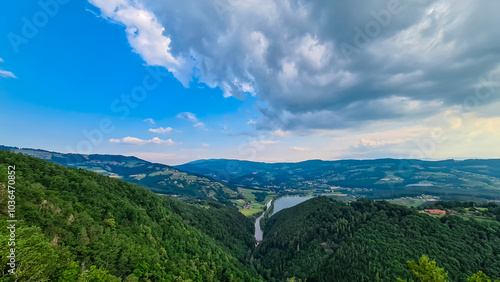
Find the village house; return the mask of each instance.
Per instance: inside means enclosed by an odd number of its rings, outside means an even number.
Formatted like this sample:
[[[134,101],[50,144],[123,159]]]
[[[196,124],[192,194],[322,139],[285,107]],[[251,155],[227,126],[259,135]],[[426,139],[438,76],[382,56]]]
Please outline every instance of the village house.
[[[445,215],[446,213],[446,211],[438,209],[425,209],[425,212],[431,215]]]

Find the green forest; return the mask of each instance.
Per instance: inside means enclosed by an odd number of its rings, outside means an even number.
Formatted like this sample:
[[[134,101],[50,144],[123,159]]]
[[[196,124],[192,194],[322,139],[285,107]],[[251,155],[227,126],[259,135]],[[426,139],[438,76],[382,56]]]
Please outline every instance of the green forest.
[[[500,278],[500,223],[495,221],[485,221],[467,220],[457,216],[435,218],[412,209],[382,201],[360,200],[347,203],[324,197],[318,197],[278,213],[267,220],[264,230],[264,239],[254,254],[254,264],[267,281],[281,281],[289,276],[309,281],[395,281],[399,279],[412,279],[413,275],[406,261],[418,261],[423,254],[436,261],[439,266],[447,270],[450,281],[465,281],[480,270],[491,278]]]
[[[229,205],[229,199],[242,199],[243,197],[236,192],[237,188],[233,185],[225,185],[219,181],[207,177],[178,170],[170,166],[157,163],[153,163],[131,156],[93,154],[89,155],[77,154],[72,153],[68,154],[37,149],[13,147],[0,145],[0,149],[31,156],[49,161],[69,167],[83,169],[96,172],[102,175],[123,180],[143,186],[156,193],[165,195],[187,201],[202,200],[208,200],[215,201]]]
[[[257,186],[276,193],[288,193],[292,192],[309,194],[337,196],[350,200],[361,198],[381,200],[403,197],[416,197],[423,194],[434,196],[446,201],[455,200],[484,202],[488,200],[500,200],[500,159],[485,159],[426,161],[411,159],[340,160],[336,161],[311,160],[294,163],[267,163],[222,159],[196,160],[179,166],[175,168],[185,171],[204,175],[210,177],[224,176],[235,184],[243,185],[247,187]]]
[[[265,221],[264,240],[256,246],[253,222],[233,207],[206,201],[182,202],[150,191],[144,187],[82,169],[74,169],[32,157],[0,150],[0,281],[345,281],[459,281],[488,281],[500,278],[500,223],[494,220],[499,207],[492,204],[477,208],[493,219],[484,220],[468,219],[457,216],[431,217],[414,208],[408,208],[383,201],[359,200],[348,203],[325,197],[315,198],[291,208],[283,210]],[[16,239],[16,275],[7,274],[10,232],[8,228],[8,166],[15,165]],[[454,203],[438,202],[445,208],[470,208],[470,203]]]
[[[0,150],[0,182],[2,186],[0,228],[1,232],[0,243],[2,281],[40,281],[44,280],[75,281],[254,281],[261,279],[259,275],[245,262],[254,245],[252,222],[235,210],[218,204],[199,203],[190,205],[155,194],[140,186],[81,169],[73,169],[31,157]],[[7,198],[5,186],[8,165],[16,165],[16,249],[17,272],[15,277],[7,275],[8,231],[6,227]]]

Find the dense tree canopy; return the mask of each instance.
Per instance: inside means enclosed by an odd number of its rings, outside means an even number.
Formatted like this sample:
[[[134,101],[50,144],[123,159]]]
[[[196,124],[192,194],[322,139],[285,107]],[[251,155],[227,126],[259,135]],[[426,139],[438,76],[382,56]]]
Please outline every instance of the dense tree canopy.
[[[435,218],[415,210],[381,201],[359,200],[349,204],[320,196],[291,208],[281,211],[267,221],[264,231],[264,239],[258,247],[254,255],[254,264],[266,279],[279,281],[291,277],[313,281],[394,281],[398,278],[412,279],[412,272],[405,263],[410,260],[417,261],[425,253],[447,271],[451,281],[465,281],[480,269],[491,278],[498,279],[500,275],[500,223],[493,221],[484,221],[468,220],[455,216]]]
[[[492,204],[477,208],[490,217],[484,220],[467,219],[457,216],[432,217],[415,210],[381,201],[360,200],[346,203],[323,197],[310,200],[292,208],[283,210],[266,221],[264,240],[255,248],[253,234],[253,223],[236,210],[218,203],[200,201],[186,203],[155,194],[140,186],[80,169],[69,168],[49,162],[0,150],[0,281],[52,280],[61,281],[320,281],[395,281],[399,278],[410,280],[416,278],[426,282],[427,277],[448,279],[452,281],[488,281],[500,278],[500,223],[493,220],[499,206]],[[7,195],[8,165],[15,165],[16,227],[16,275],[7,275],[10,232],[8,228]],[[465,203],[441,204],[456,208]]]
[[[84,170],[72,169],[34,158],[0,150],[0,181],[2,185],[2,199],[6,198],[7,165],[16,165],[16,220],[17,245],[16,259],[18,263],[17,276],[3,275],[3,280],[42,280],[66,277],[66,281],[82,280],[95,281],[101,279],[112,281],[114,276],[121,279],[152,281],[164,280],[171,281],[178,279],[197,281],[250,281],[259,279],[257,273],[245,262],[253,246],[252,223],[237,211],[217,204],[198,203],[190,205],[155,194],[139,186]],[[8,246],[6,242],[9,236],[6,226],[6,205],[2,202],[0,225],[0,271],[6,275]]]

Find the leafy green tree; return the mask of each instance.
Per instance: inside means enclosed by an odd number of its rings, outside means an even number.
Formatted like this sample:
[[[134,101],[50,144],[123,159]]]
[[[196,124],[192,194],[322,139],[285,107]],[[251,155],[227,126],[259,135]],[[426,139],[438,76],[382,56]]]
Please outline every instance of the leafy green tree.
[[[484,273],[482,271],[478,271],[478,272],[468,279],[467,282],[492,282],[492,280],[488,278],[488,276]],[[500,280],[495,280],[495,282],[500,282]]]
[[[413,275],[418,281],[425,282],[443,282],[448,281],[448,273],[444,269],[437,266],[436,261],[430,261],[428,256],[423,255],[419,260],[418,264],[413,261],[408,261],[407,264],[411,270]]]
[[[77,262],[73,262],[67,267],[69,268],[64,269],[59,276],[58,281],[62,282],[77,281],[78,278],[80,274],[80,268],[78,263]]]
[[[302,282],[307,280],[303,280],[293,277],[289,278],[288,279],[287,277],[286,282]]]
[[[110,274],[105,270],[101,268],[97,268],[96,266],[92,266],[88,272],[86,271],[81,274],[78,278],[77,282],[119,282],[122,280]]]
[[[10,253],[10,248],[15,249],[15,273],[14,277],[18,280],[30,280],[34,281],[47,280],[55,274],[58,266],[59,257],[56,251],[51,245],[38,227],[25,227],[23,221],[17,221],[16,236],[15,246],[8,247],[8,241],[9,236],[3,231],[0,238],[0,250],[2,254],[1,259],[2,267],[8,262],[9,258],[5,254]],[[1,224],[2,231],[7,230],[5,224]],[[6,222],[5,218],[1,217],[0,220]]]
[[[110,218],[105,220],[106,224],[107,224],[113,229],[117,228],[116,227],[116,222],[114,218]]]

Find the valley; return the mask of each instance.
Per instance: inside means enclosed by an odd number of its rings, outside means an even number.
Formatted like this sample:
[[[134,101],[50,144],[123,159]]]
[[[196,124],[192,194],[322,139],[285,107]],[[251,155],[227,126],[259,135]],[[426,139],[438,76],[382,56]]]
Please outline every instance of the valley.
[[[53,162],[9,151],[0,150],[0,170],[6,171],[8,165],[15,164],[16,168],[16,218],[18,226],[16,238],[20,251],[15,259],[26,265],[17,273],[16,280],[102,281],[331,281],[394,281],[398,278],[411,280],[412,274],[406,261],[418,261],[421,256],[427,255],[445,269],[452,281],[465,281],[474,275],[483,273],[494,279],[500,278],[500,221],[500,206],[492,202],[488,203],[426,201],[434,203],[427,208],[446,210],[446,214],[438,216],[430,215],[416,209],[381,201],[361,199],[346,201],[318,195],[286,196],[257,189],[243,190],[245,201],[262,205],[253,208],[265,210],[260,221],[253,222],[258,213],[245,216],[234,206],[205,200],[185,201],[155,193],[135,184],[87,170],[62,166]],[[0,252],[5,253],[9,232],[5,225],[8,214],[5,203],[7,176],[0,173],[1,207]],[[0,270],[6,272],[6,257],[2,256]],[[263,230],[262,238],[254,231]],[[5,281],[15,281],[7,277]]]
[[[326,196],[349,202],[361,198],[387,200],[399,204],[416,207],[439,200],[449,201],[458,200],[484,202],[491,201],[500,203],[500,160],[468,160],[458,161],[452,160],[436,161],[399,160],[393,159],[328,161],[315,160],[296,163],[263,163],[233,160],[201,160],[174,167],[162,164],[153,163],[133,157],[114,155],[93,155],[65,154],[35,149],[24,149],[0,145],[0,149],[21,153],[71,167],[89,170],[103,175],[141,185],[156,193],[186,201],[202,201],[209,200],[236,207],[244,215],[254,219],[264,211],[265,204],[271,200],[286,196],[296,196],[311,197]]]
[[[220,202],[226,204],[230,204],[229,199],[242,199],[243,195],[237,192],[237,188],[233,185],[229,185],[205,176],[182,171],[168,165],[153,163],[134,157],[118,155],[98,155],[68,154],[28,148],[21,148],[5,146],[0,145],[0,149],[31,156],[73,168],[89,170],[105,176],[122,180],[143,186],[156,193],[168,196],[172,198],[178,198],[186,201],[209,200]]]
[[[262,163],[245,161],[218,159],[220,160],[201,160],[175,167],[182,170],[213,177],[224,175],[227,181],[244,187],[257,188],[261,191],[283,195],[287,194],[294,195],[334,196],[340,199],[352,200],[360,198],[379,199],[395,199],[403,197],[429,197],[444,200],[459,200],[500,201],[500,160],[459,160],[429,161],[398,159],[323,161],[316,160],[294,163]]]
[[[438,1],[208,0],[175,1],[171,0],[44,0],[36,1],[0,1],[0,119],[0,282],[415,282],[500,282],[500,65],[500,1]]]

